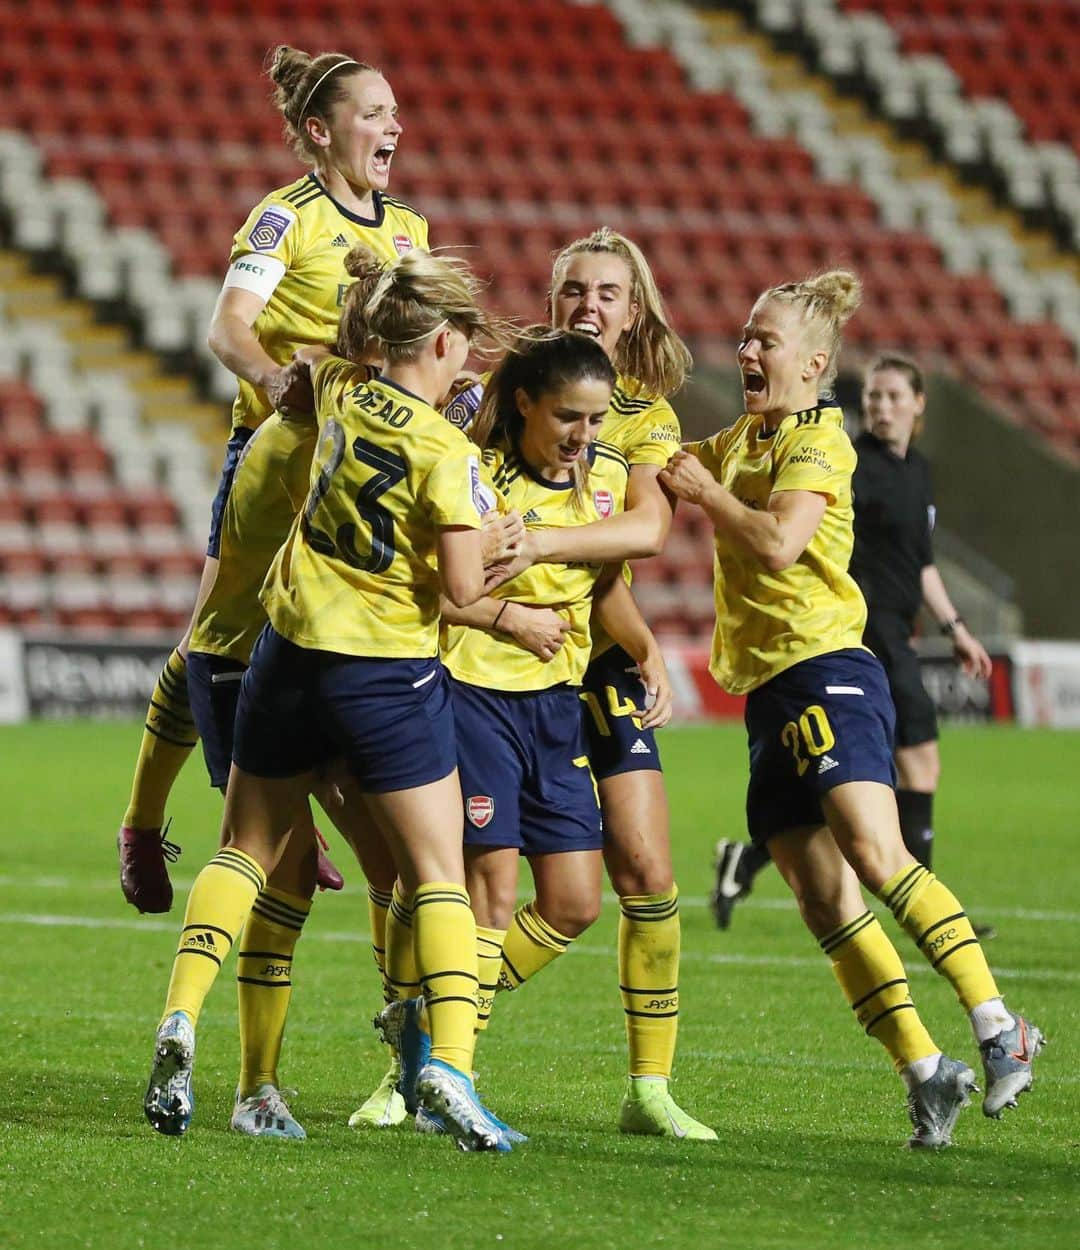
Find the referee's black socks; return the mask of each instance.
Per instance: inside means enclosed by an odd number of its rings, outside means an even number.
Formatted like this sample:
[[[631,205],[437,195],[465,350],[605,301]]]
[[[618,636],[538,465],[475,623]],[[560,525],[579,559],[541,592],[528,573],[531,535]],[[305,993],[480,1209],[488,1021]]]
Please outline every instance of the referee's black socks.
[[[927,869],[931,868],[932,852],[934,836],[932,813],[934,793],[903,789],[897,789],[896,794],[903,842],[912,856]]]

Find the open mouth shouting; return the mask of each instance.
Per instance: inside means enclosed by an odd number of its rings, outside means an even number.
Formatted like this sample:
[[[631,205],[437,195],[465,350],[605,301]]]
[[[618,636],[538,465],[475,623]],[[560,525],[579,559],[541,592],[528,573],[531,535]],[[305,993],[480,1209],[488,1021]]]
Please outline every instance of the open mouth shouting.
[[[396,149],[396,142],[391,141],[384,144],[375,151],[371,161],[373,167],[376,173],[385,178],[389,176],[390,168]]]
[[[752,369],[743,369],[743,388],[745,396],[757,395],[763,393],[766,385],[764,377],[760,372]]]
[[[599,323],[596,319],[586,316],[571,321],[570,325],[570,329],[576,332],[585,334],[597,340],[601,338],[602,331]]]

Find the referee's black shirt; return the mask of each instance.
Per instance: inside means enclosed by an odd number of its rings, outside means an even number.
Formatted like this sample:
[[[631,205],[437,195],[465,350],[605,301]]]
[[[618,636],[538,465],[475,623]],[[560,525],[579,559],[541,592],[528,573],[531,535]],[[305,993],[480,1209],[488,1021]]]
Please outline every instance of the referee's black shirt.
[[[933,520],[933,500],[929,462],[911,446],[905,458],[898,457],[885,444],[868,432],[859,435],[854,444],[859,459],[853,477],[854,545],[850,571],[862,591],[871,615],[884,612],[900,616],[912,627],[922,601],[921,570],[933,562],[931,535]]]

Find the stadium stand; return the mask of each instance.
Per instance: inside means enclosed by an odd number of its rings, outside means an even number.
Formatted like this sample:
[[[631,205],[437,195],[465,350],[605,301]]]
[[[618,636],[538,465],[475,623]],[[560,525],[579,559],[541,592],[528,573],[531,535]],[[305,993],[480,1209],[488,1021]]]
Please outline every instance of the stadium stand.
[[[727,362],[750,299],[769,282],[828,264],[853,263],[865,279],[868,300],[850,335],[855,350],[887,343],[961,375],[1066,458],[1080,454],[1080,379],[1074,346],[1080,334],[1073,273],[1032,275],[1024,245],[994,222],[974,229],[949,178],[919,162],[912,178],[911,150],[858,118],[821,77],[774,47],[772,35],[833,32],[837,76],[846,48],[852,73],[908,63],[918,68],[916,104],[931,101],[933,71],[908,51],[904,26],[933,4],[888,4],[897,32],[858,1],[759,0],[695,12],[682,5],[634,0],[573,4],[557,0],[413,0],[406,23],[394,6],[211,0],[196,23],[180,0],[0,0],[0,79],[11,103],[0,144],[0,190],[12,245],[22,254],[61,256],[74,284],[74,306],[132,310],[142,346],[197,373],[220,406],[234,384],[205,348],[205,330],[232,234],[265,189],[297,175],[259,72],[267,49],[284,38],[300,47],[345,47],[386,68],[401,104],[406,131],[392,190],[430,216],[434,242],[464,247],[503,309],[532,321],[542,314],[552,250],[604,220],[637,238],[652,259],[679,328],[704,364]],[[205,472],[190,456],[191,434],[174,414],[194,407],[175,376],[89,367],[76,387],[62,362],[92,358],[130,355],[98,323],[47,330],[37,317],[15,332],[21,390],[4,400],[5,480],[22,482],[24,469],[70,485],[85,557],[131,609],[114,618],[139,619],[136,566],[162,586],[205,523]],[[708,536],[680,518],[665,560],[639,574],[639,589],[657,625],[682,633],[707,621]],[[16,567],[4,545],[4,578],[18,580],[29,612],[48,612],[50,584],[31,560]],[[172,493],[184,516],[157,517],[148,537],[135,499],[147,489]],[[21,508],[0,513],[0,533],[17,545],[42,527],[37,510]],[[28,462],[11,453],[8,421],[44,439]],[[78,464],[51,439],[61,429],[91,431]],[[936,18],[934,52],[951,57],[945,28]],[[1046,194],[1069,199],[1047,173]],[[980,0],[990,19],[1005,3]],[[148,426],[148,411],[174,417]]]

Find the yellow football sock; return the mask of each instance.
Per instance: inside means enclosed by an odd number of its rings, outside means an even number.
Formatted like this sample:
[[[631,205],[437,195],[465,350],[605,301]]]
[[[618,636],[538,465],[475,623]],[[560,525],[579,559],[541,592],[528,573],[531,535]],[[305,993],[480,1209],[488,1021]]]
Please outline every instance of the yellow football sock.
[[[965,1010],[970,1011],[977,1006],[1000,995],[980,944],[960,903],[948,888],[929,870],[917,863],[902,870],[883,885],[877,895],[890,909],[898,921],[915,942],[934,969],[949,980]]]
[[[620,898],[619,928],[619,978],[626,1025],[629,1055],[629,1074],[633,1077],[653,1077],[670,1078],[677,1036],[679,1002],[678,989],[681,937],[677,886],[664,893]]]
[[[219,851],[197,876],[188,899],[179,948],[175,957],[162,1019],[176,1011],[184,1011],[196,1023],[205,998],[246,919],[257,896],[265,887],[266,877],[258,862],[238,849],[226,848]]]
[[[476,928],[467,893],[463,886],[450,883],[426,883],[418,888],[413,899],[413,917],[416,957],[426,1005],[427,1021],[432,1043],[431,1055],[466,1074],[471,1074],[477,1014]]]
[[[497,988],[502,961],[505,930],[478,926],[476,930],[477,934],[477,955],[479,980],[477,1026],[477,1030],[481,1031],[487,1028]]]
[[[383,989],[384,1002],[389,1003],[393,1000],[387,979],[386,968],[387,922],[388,912],[392,899],[391,893],[378,890],[369,883],[368,888],[368,908],[373,958],[379,973]]]
[[[833,972],[860,1025],[886,1048],[898,1072],[914,1061],[937,1054],[940,1050],[925,1028],[911,1000],[906,974],[901,959],[880,924],[869,910],[820,940],[821,949],[831,958]]]
[[[413,922],[413,902],[408,899],[399,881],[394,884],[391,903],[387,913],[385,948],[385,963],[386,971],[384,991],[388,996],[388,1002],[416,997],[421,993],[420,978],[417,968]]]
[[[135,771],[129,804],[123,818],[123,826],[141,829],[160,828],[164,822],[166,802],[179,773],[198,741],[187,693],[186,660],[175,649],[168,659],[158,679],[150,701]]]
[[[518,908],[504,937],[501,965],[497,988],[503,990],[514,990],[566,951],[573,939],[560,933],[544,920],[534,900]]]
[[[279,1086],[277,1068],[291,995],[293,953],[310,910],[312,900],[266,886],[257,897],[244,926],[237,957],[237,979],[241,1060],[239,1087],[242,1098],[250,1095],[261,1085],[268,1083]]]

